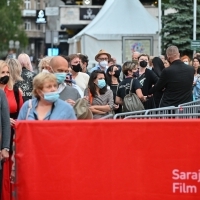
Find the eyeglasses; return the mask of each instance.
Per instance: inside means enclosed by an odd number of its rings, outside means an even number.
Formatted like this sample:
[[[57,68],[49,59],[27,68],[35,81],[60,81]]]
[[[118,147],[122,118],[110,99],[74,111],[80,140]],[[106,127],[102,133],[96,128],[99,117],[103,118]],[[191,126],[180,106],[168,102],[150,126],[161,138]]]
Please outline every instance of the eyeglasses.
[[[99,61],[105,61],[103,60],[108,61],[108,58],[98,58]]]

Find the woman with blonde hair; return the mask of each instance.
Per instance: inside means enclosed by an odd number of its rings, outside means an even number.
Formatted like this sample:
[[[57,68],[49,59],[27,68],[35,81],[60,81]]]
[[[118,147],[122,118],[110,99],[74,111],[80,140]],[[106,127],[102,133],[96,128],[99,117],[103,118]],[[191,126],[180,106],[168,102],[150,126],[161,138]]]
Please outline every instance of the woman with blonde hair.
[[[50,64],[50,62],[53,57],[54,56],[47,56],[43,58],[42,58],[39,63],[38,65],[39,71],[39,72],[43,72],[52,71],[52,70],[49,64]]]
[[[24,80],[18,83],[18,87],[22,89],[23,95],[23,100],[25,101],[32,98],[32,92],[33,88],[32,84],[35,74],[36,73],[32,72],[32,67],[31,63],[30,58],[27,54],[23,53],[18,56],[18,60],[20,63],[22,67],[22,71],[21,76],[23,79]]]
[[[10,58],[6,60],[6,64],[7,63],[9,67],[9,71],[12,78],[14,84],[20,81],[23,81],[22,76],[21,78],[22,68],[20,62],[16,59]]]
[[[24,67],[28,70],[33,71],[33,70],[30,58],[27,54],[23,53],[21,53],[20,55],[19,53],[18,59],[22,67]]]
[[[18,114],[21,107],[23,103],[22,95],[21,92],[17,86],[15,85],[14,84],[10,71],[10,69],[9,64],[2,60],[0,60],[0,89],[2,89],[5,93],[8,103],[9,110],[10,114],[11,136],[11,138],[9,142],[10,144],[9,148],[7,150],[9,153],[9,159],[4,163],[3,168],[3,187],[10,191],[11,190],[10,183],[8,182],[10,175],[11,171],[11,167],[12,161],[11,163],[12,149],[12,145],[14,133],[14,129],[13,128],[15,124],[15,119],[17,119]],[[1,191],[4,192],[4,190]]]
[[[20,111],[18,118],[18,120],[63,120],[76,119],[76,117],[72,106],[66,102],[60,99],[59,98],[59,93],[57,92],[58,86],[57,80],[55,75],[51,73],[40,73],[34,78],[33,83],[33,94],[35,98],[32,99],[26,102],[25,102]],[[31,108],[29,111],[29,106],[31,103]]]

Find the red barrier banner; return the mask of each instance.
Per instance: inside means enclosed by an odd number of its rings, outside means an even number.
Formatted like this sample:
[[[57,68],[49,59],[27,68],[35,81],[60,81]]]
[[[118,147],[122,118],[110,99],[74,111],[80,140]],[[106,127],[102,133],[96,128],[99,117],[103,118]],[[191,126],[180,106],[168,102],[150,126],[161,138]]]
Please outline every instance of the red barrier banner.
[[[16,137],[16,165],[17,175],[16,180],[17,196],[17,200],[117,200],[200,200],[200,133],[199,128],[200,120],[105,120],[97,120],[95,121],[77,121],[57,122],[53,121],[43,122],[21,122],[17,124]]]

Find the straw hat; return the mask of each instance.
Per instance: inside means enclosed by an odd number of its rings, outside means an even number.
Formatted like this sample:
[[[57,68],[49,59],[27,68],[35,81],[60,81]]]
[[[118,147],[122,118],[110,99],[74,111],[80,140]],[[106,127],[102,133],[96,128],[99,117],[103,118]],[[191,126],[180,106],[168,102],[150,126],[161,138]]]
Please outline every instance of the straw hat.
[[[104,50],[100,50],[96,56],[95,55],[95,59],[98,63],[98,60],[97,60],[100,55],[105,54],[108,56],[108,61],[109,59],[110,61],[111,55]]]
[[[90,109],[89,109],[87,100],[82,98],[79,98],[76,102],[74,106],[73,106],[77,119],[93,119],[93,115]]]

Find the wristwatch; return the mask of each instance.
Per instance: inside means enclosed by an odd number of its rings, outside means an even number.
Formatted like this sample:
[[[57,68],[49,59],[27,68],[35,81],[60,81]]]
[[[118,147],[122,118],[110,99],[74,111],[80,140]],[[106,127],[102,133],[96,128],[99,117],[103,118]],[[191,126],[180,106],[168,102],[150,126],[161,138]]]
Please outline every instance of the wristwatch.
[[[9,152],[9,149],[8,148],[4,148],[1,150],[7,150],[5,151]]]

